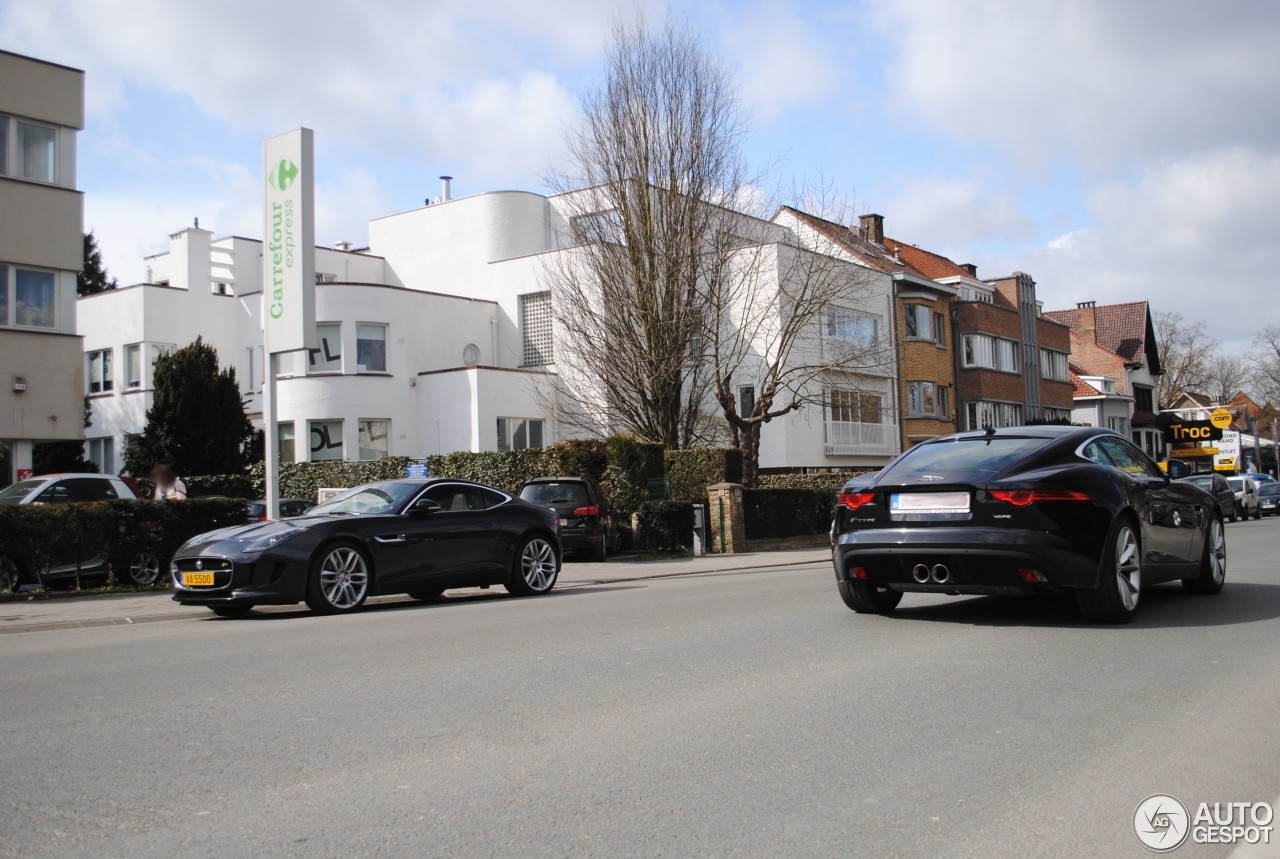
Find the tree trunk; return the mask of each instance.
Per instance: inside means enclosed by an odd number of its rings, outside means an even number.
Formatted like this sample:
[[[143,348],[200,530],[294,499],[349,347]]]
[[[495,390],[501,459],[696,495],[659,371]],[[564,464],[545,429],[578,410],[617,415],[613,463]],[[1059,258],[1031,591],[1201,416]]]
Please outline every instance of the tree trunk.
[[[743,467],[742,482],[745,487],[752,488],[756,486],[759,461],[759,443],[762,423],[756,422],[751,424],[741,433],[740,448],[742,453]]]

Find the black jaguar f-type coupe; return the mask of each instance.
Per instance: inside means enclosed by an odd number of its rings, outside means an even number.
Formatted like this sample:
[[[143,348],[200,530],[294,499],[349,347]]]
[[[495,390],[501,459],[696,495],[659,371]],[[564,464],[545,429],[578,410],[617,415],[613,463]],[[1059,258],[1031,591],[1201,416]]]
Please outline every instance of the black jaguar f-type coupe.
[[[404,593],[423,600],[438,598],[448,588],[499,585],[516,595],[544,595],[553,589],[560,569],[561,554],[556,513],[481,484],[445,479],[404,479],[370,483],[346,491],[297,518],[234,527],[199,535],[177,550],[171,568],[177,603],[210,607],[218,615],[237,616],[260,604],[291,604],[305,601],[313,611],[332,614],[358,610],[369,595]]]
[[[1224,587],[1226,547],[1219,500],[1195,485],[1170,480],[1156,464],[1126,438],[1108,429],[1043,426],[994,429],[951,435],[911,447],[875,477],[852,481],[840,494],[833,523],[835,572],[843,602],[858,613],[887,613],[896,608],[905,592],[960,594],[1011,594],[1071,592],[1086,618],[1103,622],[1126,622],[1134,616],[1144,586],[1179,579],[1192,594],[1216,594]]]

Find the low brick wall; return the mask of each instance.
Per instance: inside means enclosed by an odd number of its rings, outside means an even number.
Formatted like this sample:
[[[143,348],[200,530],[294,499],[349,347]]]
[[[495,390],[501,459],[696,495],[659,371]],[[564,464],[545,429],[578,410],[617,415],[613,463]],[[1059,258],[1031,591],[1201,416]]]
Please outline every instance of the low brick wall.
[[[753,540],[749,539],[745,541],[745,551],[749,552],[768,551],[786,549],[827,547],[830,543],[829,535],[823,534],[821,535],[805,535],[786,538]]]

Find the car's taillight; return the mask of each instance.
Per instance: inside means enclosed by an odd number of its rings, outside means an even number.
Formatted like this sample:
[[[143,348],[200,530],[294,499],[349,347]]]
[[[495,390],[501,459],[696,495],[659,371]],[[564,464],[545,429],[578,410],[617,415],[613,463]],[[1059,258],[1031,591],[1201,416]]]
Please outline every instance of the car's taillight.
[[[871,491],[863,491],[865,492],[841,493],[838,498],[838,503],[843,506],[853,509],[857,509],[862,506],[871,503],[874,499],[875,493]]]
[[[990,490],[991,497],[996,500],[1009,503],[1015,506],[1022,507],[1028,506],[1033,503],[1055,501],[1094,501],[1094,497],[1087,493],[1070,490],[1044,489],[1015,489],[1013,490]]]
[[[598,516],[600,513],[599,507],[595,505],[587,505],[576,508],[573,512],[573,516],[577,517]]]

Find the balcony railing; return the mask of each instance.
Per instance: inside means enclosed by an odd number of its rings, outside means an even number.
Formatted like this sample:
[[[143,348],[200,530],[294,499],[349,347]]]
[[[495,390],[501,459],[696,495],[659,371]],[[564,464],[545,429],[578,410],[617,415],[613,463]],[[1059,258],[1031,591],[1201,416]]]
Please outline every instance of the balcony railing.
[[[826,454],[837,454],[882,453],[892,452],[895,426],[891,424],[836,421],[827,421],[826,426]]]

